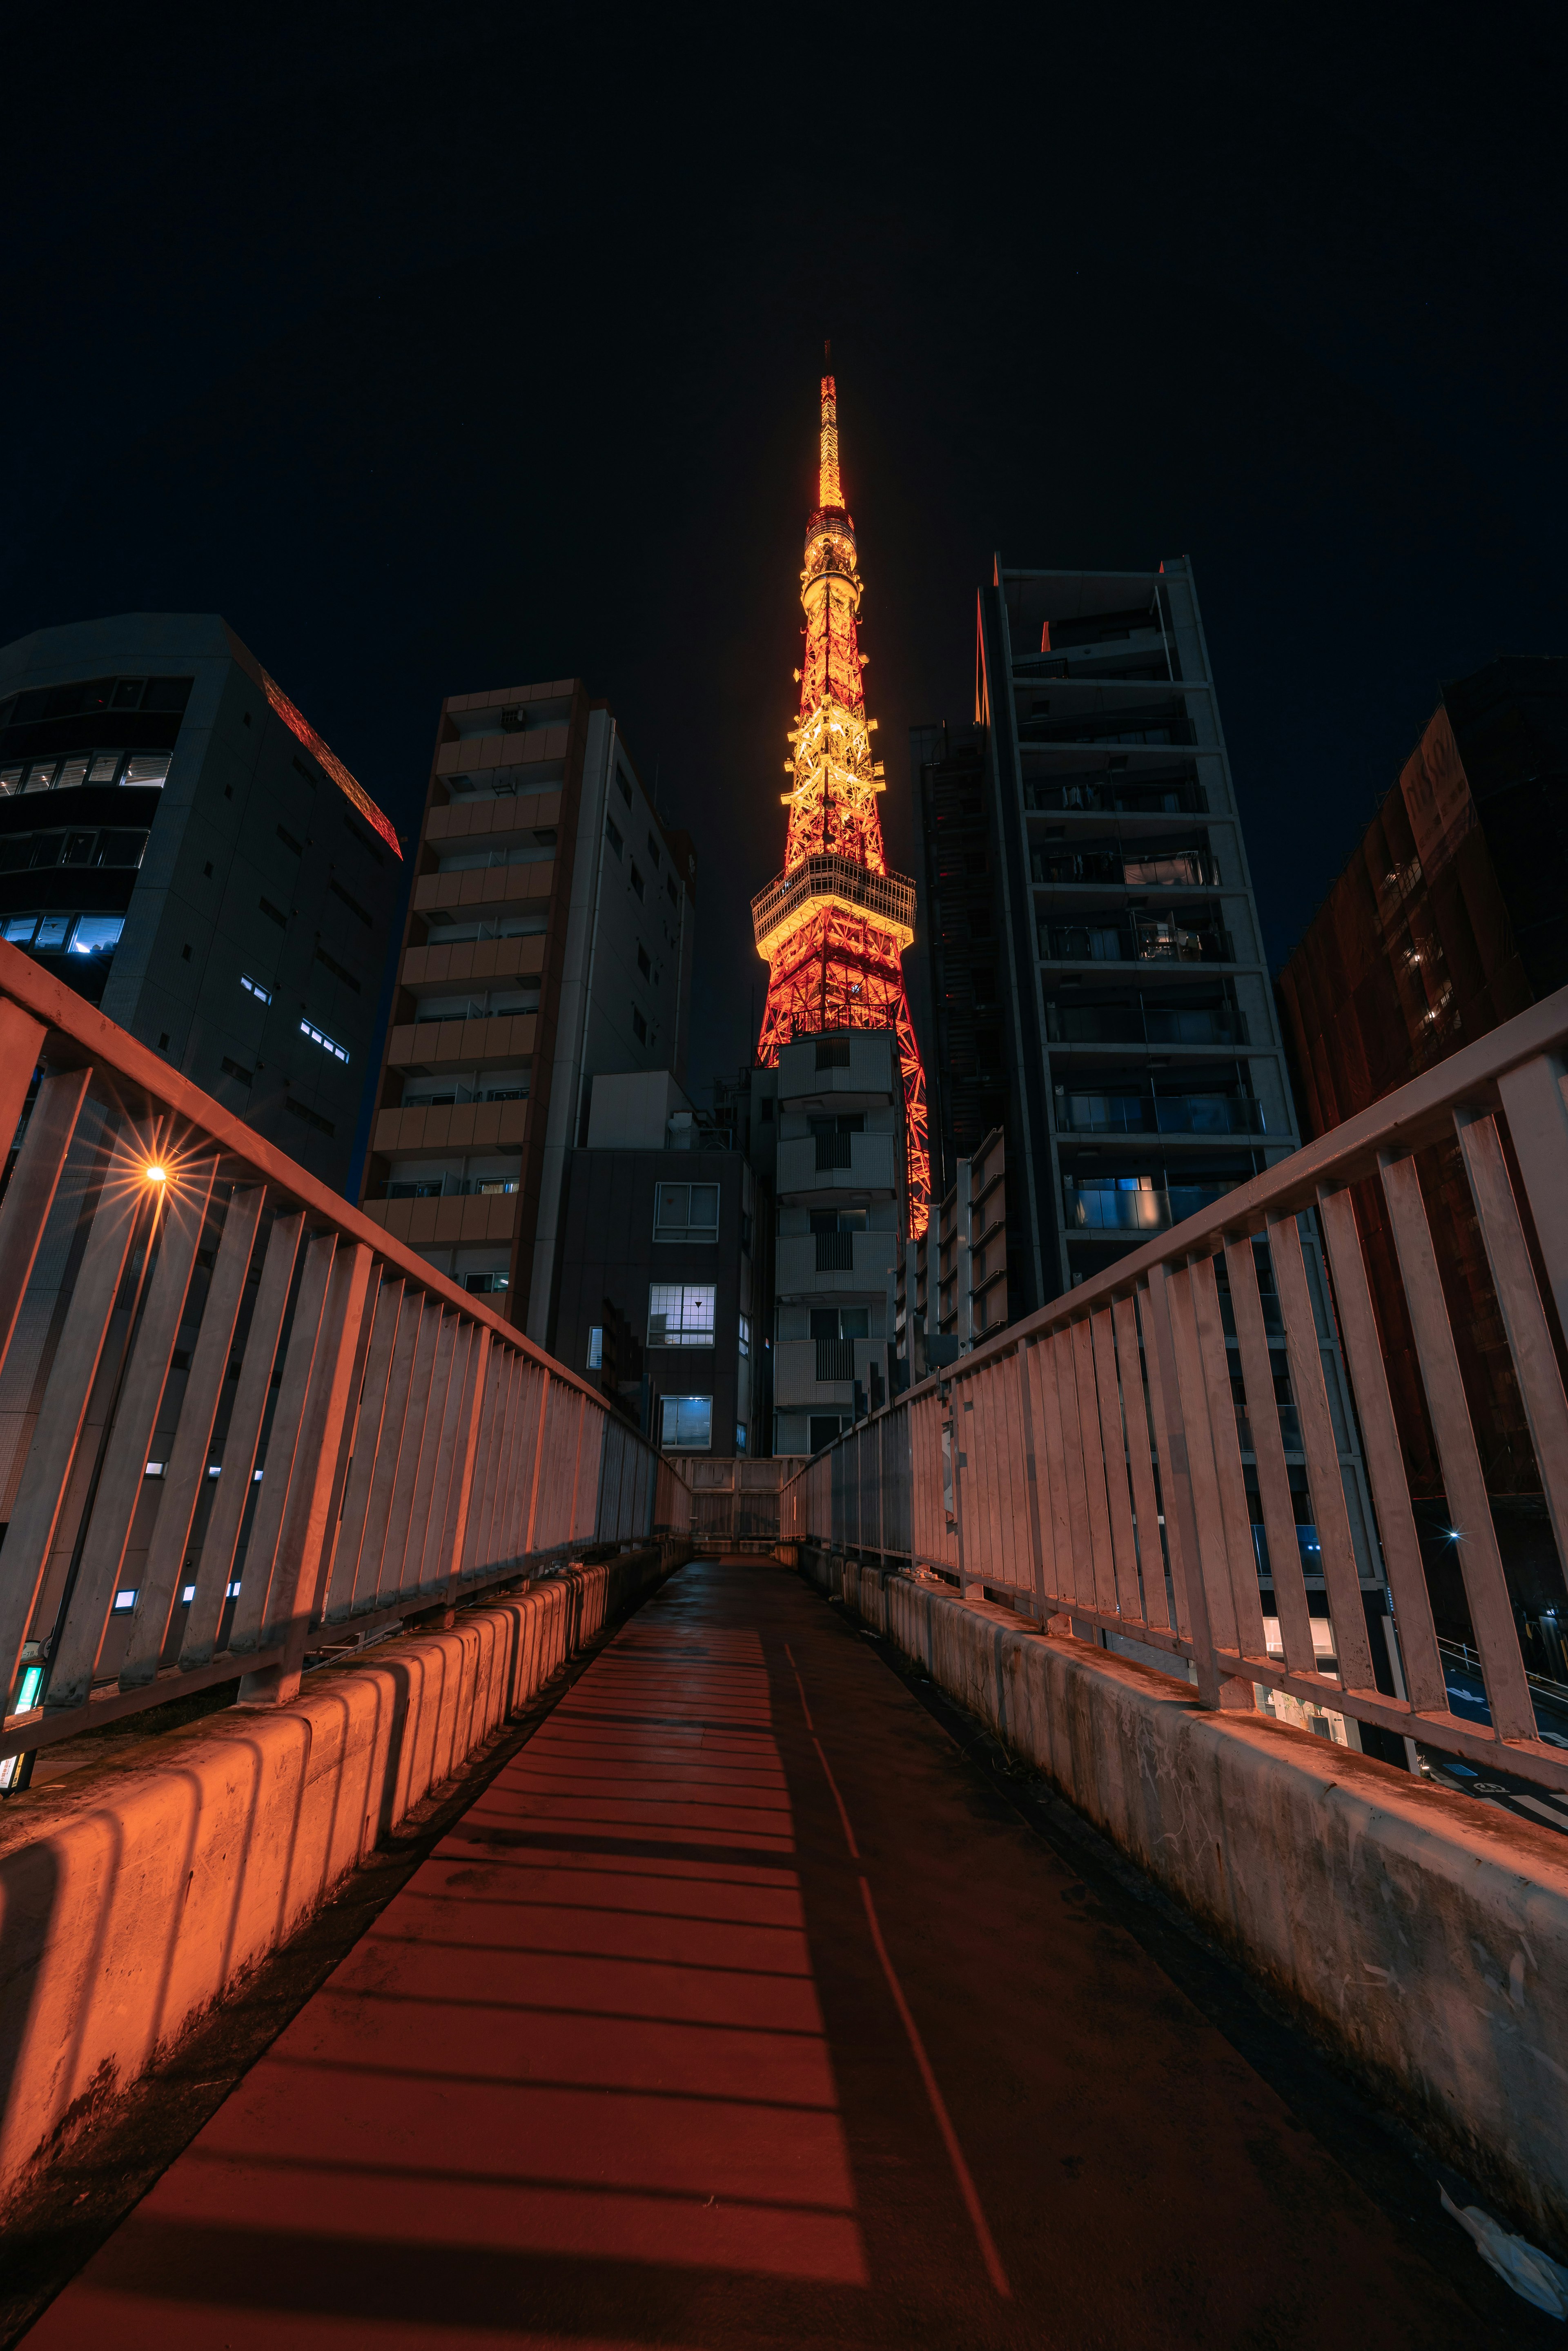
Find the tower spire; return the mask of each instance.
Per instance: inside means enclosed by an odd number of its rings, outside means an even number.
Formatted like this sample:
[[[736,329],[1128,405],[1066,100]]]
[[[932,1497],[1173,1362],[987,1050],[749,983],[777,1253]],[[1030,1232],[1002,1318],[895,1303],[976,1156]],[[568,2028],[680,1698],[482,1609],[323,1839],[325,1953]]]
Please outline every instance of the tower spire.
[[[925,1232],[930,1206],[924,1074],[904,986],[901,954],[914,938],[915,884],[887,869],[876,799],[884,788],[882,763],[873,758],[858,639],[858,614],[862,593],[852,521],[843,503],[831,344],[825,344],[821,392],[819,503],[807,526],[800,595],[806,617],[799,715],[785,768],[793,783],[782,798],[789,811],[784,872],[752,903],[758,951],[769,964],[768,995],[758,1046],[758,1063],[770,1067],[791,1038],[846,1028],[893,1029],[898,1042],[905,1108],[907,1228],[914,1238]]]
[[[824,371],[821,381],[820,465],[818,503],[820,511],[841,510],[843,504],[840,470],[835,377],[831,373],[831,342],[824,342]]]

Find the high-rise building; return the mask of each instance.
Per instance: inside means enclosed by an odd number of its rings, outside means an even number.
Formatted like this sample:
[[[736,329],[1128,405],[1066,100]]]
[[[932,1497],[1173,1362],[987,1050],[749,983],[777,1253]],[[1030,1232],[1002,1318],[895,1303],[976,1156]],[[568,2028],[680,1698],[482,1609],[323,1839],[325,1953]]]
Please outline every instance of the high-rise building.
[[[1280,987],[1304,1123],[1311,1136],[1322,1134],[1568,981],[1568,659],[1501,658],[1443,689],[1441,704],[1287,964]],[[1563,1595],[1529,1427],[1457,1142],[1425,1148],[1416,1158],[1493,1516],[1538,1671],[1562,1676],[1557,1615]],[[1466,1610],[1442,1505],[1442,1474],[1406,1323],[1395,1247],[1378,1185],[1357,1186],[1354,1204],[1369,1274],[1385,1331],[1389,1382],[1442,1630],[1465,1638]]]
[[[999,560],[979,600],[975,727],[916,727],[912,736],[936,1032],[933,1120],[947,1179],[998,1125],[1007,1136],[1006,1295],[1010,1314],[1030,1311],[1295,1148],[1296,1140],[1281,1041],[1196,593],[1186,559],[1145,573],[1007,569]]]
[[[262,665],[216,614],[132,614],[41,631],[0,650],[0,925],[5,935],[290,1156],[338,1189],[354,1181],[356,1147],[379,1048],[377,1010],[405,872],[396,830]]]
[[[450,696],[442,708],[366,1172],[364,1210],[470,1290],[497,1293],[493,1301],[542,1345],[549,1341],[567,1156],[588,1137],[591,1080],[597,1073],[668,1071],[683,1081],[687,1050],[695,861],[689,837],[667,825],[637,777],[612,713],[573,679]]]
[[[805,622],[799,711],[784,768],[793,781],[781,799],[789,810],[784,871],[752,902],[757,951],[768,964],[770,979],[758,1050],[759,1064],[776,1066],[781,1048],[800,1037],[861,1029],[888,1030],[896,1040],[904,1108],[906,1211],[913,1232],[924,1232],[929,1203],[925,1078],[904,987],[901,957],[914,937],[915,884],[887,869],[876,799],[884,786],[883,763],[873,758],[858,634],[861,590],[853,522],[844,499],[840,457],[835,378],[825,372],[821,381],[818,507],[809,518],[800,578]]]

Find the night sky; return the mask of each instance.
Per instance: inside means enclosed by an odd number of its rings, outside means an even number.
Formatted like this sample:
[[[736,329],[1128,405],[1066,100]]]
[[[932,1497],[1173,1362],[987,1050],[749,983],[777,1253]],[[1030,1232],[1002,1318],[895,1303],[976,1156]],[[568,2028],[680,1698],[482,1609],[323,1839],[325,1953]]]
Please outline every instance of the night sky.
[[[576,673],[613,706],[639,770],[699,847],[694,1085],[743,1059],[762,996],[747,904],[782,862],[784,771],[821,337],[834,339],[847,491],[860,533],[870,707],[880,717],[891,857],[909,869],[908,724],[971,716],[975,590],[993,563],[1134,566],[1193,558],[1270,956],[1286,954],[1433,708],[1439,684],[1500,652],[1563,653],[1563,130],[1568,24],[1561,8],[1318,10],[1295,16],[1069,7],[931,17],[808,10],[707,16],[273,8],[252,37],[214,9],[8,6],[2,20],[7,138],[0,643],[40,626],[128,609],[219,610],[401,826],[417,817],[442,695]]]

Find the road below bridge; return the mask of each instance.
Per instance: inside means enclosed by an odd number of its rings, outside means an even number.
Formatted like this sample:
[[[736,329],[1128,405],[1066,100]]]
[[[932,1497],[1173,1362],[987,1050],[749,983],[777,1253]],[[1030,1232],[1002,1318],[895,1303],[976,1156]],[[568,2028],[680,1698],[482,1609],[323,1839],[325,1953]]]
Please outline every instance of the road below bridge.
[[[1518,2303],[1511,2338],[1424,2241],[1429,2224],[1373,2193],[1128,1927],[1127,1904],[1039,1834],[843,1615],[768,1562],[691,1564],[619,1630],[26,2338],[30,2351],[262,2351],[452,2346],[729,2351],[729,2346],[1285,2346],[1335,2336],[1393,2350],[1534,2341],[1535,2314]]]

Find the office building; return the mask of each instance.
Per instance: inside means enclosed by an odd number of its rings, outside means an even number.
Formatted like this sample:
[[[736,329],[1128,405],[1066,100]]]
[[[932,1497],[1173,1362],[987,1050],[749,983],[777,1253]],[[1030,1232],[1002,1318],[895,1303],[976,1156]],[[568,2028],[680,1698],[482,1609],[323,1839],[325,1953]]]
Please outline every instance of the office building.
[[[1000,563],[979,599],[975,726],[916,727],[912,736],[923,865],[921,884],[936,1019],[932,1123],[947,1183],[994,1127],[1005,1130],[1009,1175],[1006,1289],[1013,1316],[1036,1308],[1288,1153],[1296,1144],[1285,1067],[1196,592],[1186,559],[1147,572],[1016,571]]]
[[[378,1005],[403,879],[402,849],[393,825],[252,653],[216,614],[133,614],[41,631],[0,650],[0,915],[5,935],[321,1180],[341,1190],[351,1181],[361,1115],[376,1061]]]
[[[1452,685],[1283,970],[1280,987],[1305,1129],[1319,1136],[1568,981],[1568,660],[1500,657]],[[1539,1620],[1564,1599],[1530,1432],[1458,1146],[1450,1142],[1416,1155],[1479,1454],[1505,1561],[1533,1644],[1544,1638]],[[1441,1474],[1412,1345],[1396,1336],[1406,1328],[1393,1243],[1377,1186],[1359,1186],[1355,1204],[1368,1271],[1385,1332],[1391,1394],[1415,1495],[1428,1505],[1422,1526],[1441,1628],[1464,1638],[1466,1608],[1445,1531]],[[1541,1649],[1540,1670],[1562,1673]]]
[[[597,1072],[671,1071],[678,1085],[685,1075],[695,862],[688,836],[668,828],[637,776],[611,711],[574,679],[452,695],[441,712],[363,1187],[365,1212],[471,1290],[482,1291],[542,1345],[549,1342],[567,1156],[588,1139],[591,1081]]]
[[[768,1450],[767,1318],[770,1200],[737,1144],[735,1120],[695,1111],[668,1070],[601,1074],[591,1080],[586,1146],[566,1155],[550,1352],[591,1379],[670,1453],[738,1458]]]

